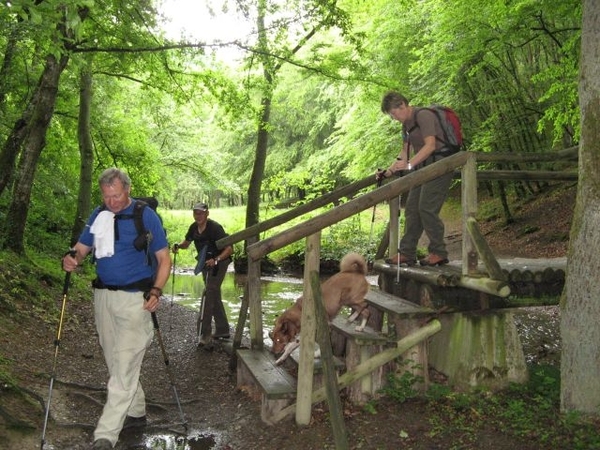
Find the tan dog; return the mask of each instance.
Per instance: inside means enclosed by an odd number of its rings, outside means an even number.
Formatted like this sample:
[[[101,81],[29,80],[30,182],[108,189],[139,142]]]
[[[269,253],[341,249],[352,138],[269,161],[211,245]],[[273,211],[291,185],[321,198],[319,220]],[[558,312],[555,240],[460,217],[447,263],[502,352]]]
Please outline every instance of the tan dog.
[[[354,311],[347,321],[352,322],[361,316],[362,320],[361,325],[355,328],[359,331],[363,330],[370,314],[365,298],[369,288],[369,284],[366,278],[367,270],[367,265],[363,256],[356,253],[349,253],[343,257],[340,263],[340,271],[321,284],[321,290],[323,303],[330,321],[339,313],[343,306],[350,306]],[[270,335],[273,342],[272,353],[278,354],[285,350],[287,355],[292,352],[294,344],[298,346],[300,342],[296,338],[301,329],[302,297],[299,297],[293,305],[282,313],[276,320],[274,329]],[[279,363],[286,358],[279,358]]]

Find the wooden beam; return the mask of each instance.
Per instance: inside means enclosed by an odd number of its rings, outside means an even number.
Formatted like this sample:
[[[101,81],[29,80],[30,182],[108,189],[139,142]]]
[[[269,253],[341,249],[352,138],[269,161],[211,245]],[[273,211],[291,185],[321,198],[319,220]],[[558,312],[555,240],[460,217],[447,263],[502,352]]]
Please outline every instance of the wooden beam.
[[[300,355],[299,360],[297,390],[296,424],[301,425],[309,425],[311,417],[311,403],[310,394],[313,388],[314,358],[316,329],[315,304],[322,301],[320,287],[313,289],[310,282],[311,273],[318,272],[320,263],[320,231],[306,238],[303,298],[302,303],[300,340],[301,344],[299,349]]]
[[[259,235],[263,232],[287,222],[306,213],[314,210],[345,197],[353,196],[362,189],[367,187],[376,183],[374,174],[369,176],[355,182],[349,184],[301,205],[295,207],[281,214],[249,227],[241,231],[219,240],[216,243],[217,247],[221,249],[226,246],[235,244],[244,240],[251,236]]]
[[[506,282],[483,277],[479,278],[463,276],[458,283],[458,287],[463,287],[497,296],[505,298],[509,296],[511,292],[510,285]]]
[[[468,234],[472,240],[479,256],[482,260],[491,278],[503,281],[507,281],[507,278],[494,255],[492,250],[485,239],[480,230],[477,222],[474,217],[469,217],[466,222]]]
[[[529,171],[523,170],[477,170],[477,180],[503,180],[507,181],[511,180],[520,181],[578,181],[578,171],[551,171],[533,170]]]
[[[329,418],[331,422],[335,445],[336,450],[349,450],[348,437],[344,421],[344,414],[342,402],[339,393],[339,389],[331,341],[329,331],[329,319],[321,296],[321,292],[319,274],[316,270],[310,273],[310,279],[312,290],[315,294],[315,312],[317,327],[317,337],[321,352],[321,357],[324,379],[324,385],[328,402],[329,410]],[[309,406],[312,401],[312,395],[309,395]]]
[[[540,153],[524,153],[502,152],[472,152],[476,155],[478,162],[500,162],[513,163],[536,162],[549,162],[554,161],[577,160],[579,148],[577,145],[560,151],[551,151]]]
[[[260,260],[249,261],[248,259],[247,289],[248,301],[250,313],[250,330],[251,348],[263,350],[263,344],[264,346],[263,335],[262,309],[260,280],[261,272],[261,264]],[[253,240],[249,239],[249,243],[253,242]]]
[[[467,231],[467,219],[476,217],[478,205],[477,202],[477,174],[476,159],[471,154],[462,169],[461,197],[462,215],[462,234],[464,238],[462,242],[462,274],[467,275],[476,271],[478,262],[474,244]]]

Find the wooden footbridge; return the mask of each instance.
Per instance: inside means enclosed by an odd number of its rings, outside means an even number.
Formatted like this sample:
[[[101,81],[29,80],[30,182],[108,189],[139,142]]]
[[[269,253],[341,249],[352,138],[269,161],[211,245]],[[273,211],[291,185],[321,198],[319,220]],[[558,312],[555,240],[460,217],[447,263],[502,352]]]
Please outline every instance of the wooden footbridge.
[[[331,412],[334,435],[341,419],[339,390],[345,389],[353,402],[362,403],[376,396],[390,372],[410,371],[419,374],[426,387],[430,366],[446,375],[450,384],[458,388],[469,388],[477,386],[501,387],[510,382],[524,382],[527,377],[525,361],[513,317],[513,307],[545,304],[561,292],[565,277],[566,259],[540,260],[519,259],[497,260],[479,230],[476,220],[478,179],[492,179],[494,171],[477,171],[477,161],[501,160],[502,156],[461,152],[375,188],[319,215],[262,240],[257,237],[265,231],[344,197],[350,197],[376,183],[372,175],[226,238],[216,243],[221,247],[245,240],[248,257],[248,276],[234,342],[232,365],[238,372],[238,387],[250,387],[260,392],[262,419],[270,425],[294,413],[299,426],[309,424],[313,403],[327,399]],[[379,273],[379,288],[372,287],[366,298],[372,312],[367,329],[359,333],[341,317],[328,324],[322,305],[318,271],[320,259],[320,230],[383,202],[389,202],[391,220],[383,242],[396,243],[398,238],[399,196],[415,186],[453,171],[461,178],[463,226],[462,259],[440,267],[397,267],[384,263],[384,253],[393,256],[398,252],[394,245],[381,245],[376,255],[373,270]],[[275,358],[264,345],[260,282],[260,262],[264,255],[301,239],[306,239],[304,296],[300,354],[292,368],[274,365]],[[548,180],[577,180],[577,172],[498,172],[495,177],[503,179]],[[576,148],[545,156],[550,160],[577,159]],[[239,349],[245,322],[249,316],[250,349]],[[517,155],[502,155],[514,162],[539,161],[539,156]],[[321,347],[321,360],[314,360],[315,341]]]

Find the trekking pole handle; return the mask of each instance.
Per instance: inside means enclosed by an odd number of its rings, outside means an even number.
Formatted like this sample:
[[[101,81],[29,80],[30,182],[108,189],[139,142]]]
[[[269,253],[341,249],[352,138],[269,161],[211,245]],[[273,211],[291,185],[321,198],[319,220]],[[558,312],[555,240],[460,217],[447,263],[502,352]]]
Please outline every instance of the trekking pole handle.
[[[66,272],[63,288],[63,295],[67,294],[70,281],[70,278],[71,272]],[[63,257],[70,256],[74,258],[76,255],[76,250],[72,248],[64,254]]]
[[[154,327],[155,330],[159,330],[159,325],[155,310],[154,312],[151,312],[151,315]],[[154,295],[149,291],[143,293],[143,297],[145,301],[148,301],[151,295]]]

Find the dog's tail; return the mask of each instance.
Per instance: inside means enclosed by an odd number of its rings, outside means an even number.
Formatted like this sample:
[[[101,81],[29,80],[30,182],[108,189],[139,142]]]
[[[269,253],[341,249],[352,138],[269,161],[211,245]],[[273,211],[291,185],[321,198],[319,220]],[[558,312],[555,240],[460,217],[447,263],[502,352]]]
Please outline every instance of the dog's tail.
[[[368,270],[367,264],[365,258],[361,255],[357,253],[349,253],[343,257],[340,263],[340,272],[356,272],[365,275],[367,274]]]

